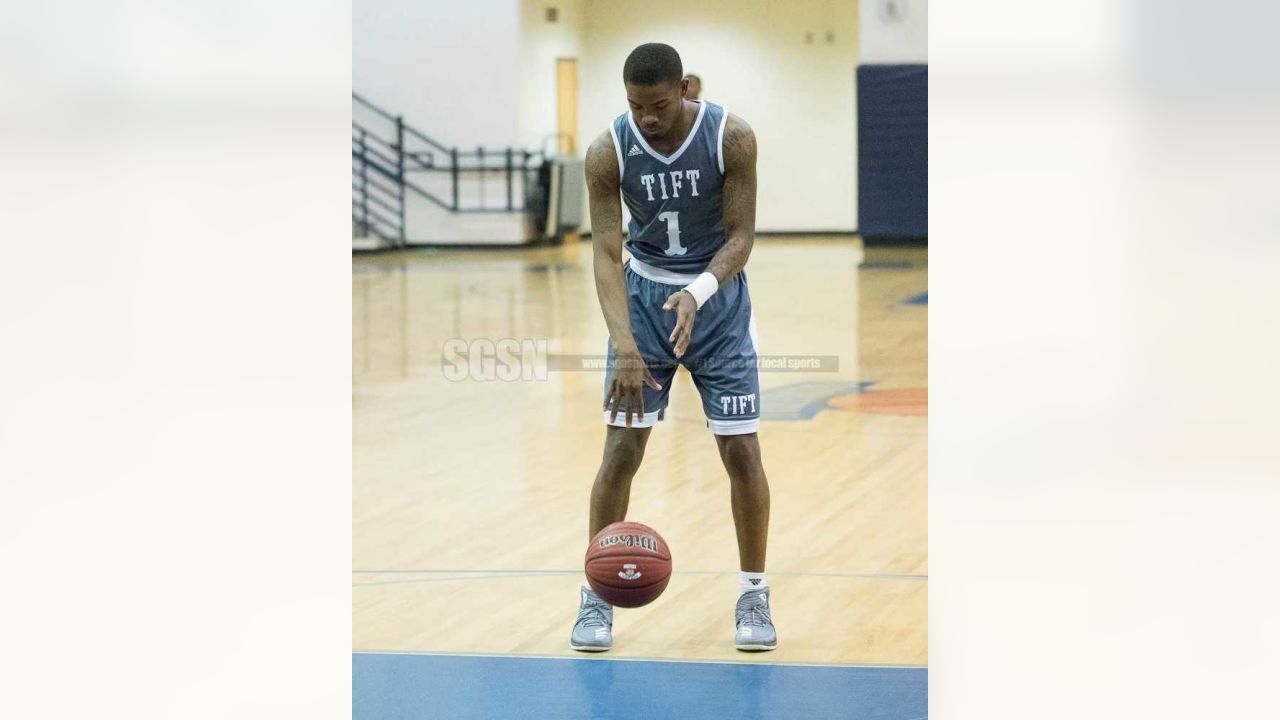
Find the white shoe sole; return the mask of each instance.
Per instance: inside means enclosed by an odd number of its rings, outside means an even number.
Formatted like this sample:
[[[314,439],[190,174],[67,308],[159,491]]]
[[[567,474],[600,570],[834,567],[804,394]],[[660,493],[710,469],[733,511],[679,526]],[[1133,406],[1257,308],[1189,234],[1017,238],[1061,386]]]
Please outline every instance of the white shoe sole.
[[[776,643],[772,645],[752,644],[736,644],[735,646],[737,650],[750,652],[771,651],[777,649],[777,645]]]
[[[610,650],[612,646],[607,646],[603,647],[599,646],[577,645],[571,643],[571,649],[582,652],[604,652]]]

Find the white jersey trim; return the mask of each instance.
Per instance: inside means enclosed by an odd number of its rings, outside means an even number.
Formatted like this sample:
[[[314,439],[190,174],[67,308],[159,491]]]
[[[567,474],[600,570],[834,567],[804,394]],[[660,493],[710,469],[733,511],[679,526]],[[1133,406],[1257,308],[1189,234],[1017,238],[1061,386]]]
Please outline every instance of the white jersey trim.
[[[633,412],[631,416],[631,428],[649,428],[654,426],[658,421],[663,419],[665,408],[659,410],[644,413],[640,418]],[[627,427],[626,414],[624,411],[618,411],[615,418],[611,419],[612,410],[605,410],[603,413],[603,418],[606,425],[610,425],[616,427]]]
[[[641,147],[654,158],[668,165],[676,161],[692,143],[697,134],[707,107],[707,103],[699,102],[699,110],[694,123],[682,145],[671,156],[663,156],[652,149],[648,144],[635,123],[633,115],[630,111],[626,114],[630,127]]]
[[[618,160],[619,170],[619,180],[622,181],[625,171],[625,162],[623,154],[621,150],[621,144],[613,123],[609,123],[609,130]]]
[[[674,272],[651,265],[632,257],[626,265],[639,276],[661,284],[675,285],[683,287],[697,279],[701,273],[687,274]]]
[[[722,436],[748,434],[758,432],[760,427],[760,421],[758,417],[753,419],[733,420],[726,420],[708,419],[708,425],[713,434]]]
[[[723,140],[729,112],[721,105],[722,117],[718,133],[718,148],[717,157],[719,169],[723,177],[725,171],[723,149]]]

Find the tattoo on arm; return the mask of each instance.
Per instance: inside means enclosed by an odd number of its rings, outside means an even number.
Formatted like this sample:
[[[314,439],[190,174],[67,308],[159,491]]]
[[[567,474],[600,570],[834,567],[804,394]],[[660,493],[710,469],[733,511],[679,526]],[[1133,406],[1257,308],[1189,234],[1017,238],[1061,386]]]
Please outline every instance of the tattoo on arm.
[[[727,121],[723,143],[725,174],[723,190],[723,208],[726,243],[712,259],[707,271],[713,273],[722,284],[744,268],[753,246],[755,227],[756,183],[756,138],[750,126],[732,114]]]
[[[585,161],[585,171],[589,192],[589,210],[591,218],[593,237],[600,239],[617,240],[620,248],[622,225],[619,172],[619,168],[611,136],[607,133],[594,141],[588,150]]]

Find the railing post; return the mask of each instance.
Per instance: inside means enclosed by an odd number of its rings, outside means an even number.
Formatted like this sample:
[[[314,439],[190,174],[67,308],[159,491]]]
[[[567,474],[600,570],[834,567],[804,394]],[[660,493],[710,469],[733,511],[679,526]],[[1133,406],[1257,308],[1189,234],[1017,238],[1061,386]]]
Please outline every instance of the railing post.
[[[397,116],[396,119],[398,192],[399,228],[398,237],[401,248],[406,244],[405,219],[405,165],[404,158],[405,154],[404,139],[404,124],[402,116]]]
[[[513,149],[508,145],[505,155],[507,210],[509,211],[513,210]]]
[[[459,179],[458,156],[458,152],[456,147],[450,149],[451,159],[452,189],[453,199],[453,209],[455,212],[459,210]]]
[[[487,174],[485,170],[486,165],[483,146],[477,146],[478,167],[480,168],[478,173],[479,177],[479,181],[480,209],[484,209],[486,205],[485,200],[485,180]]]
[[[360,168],[359,175],[360,179],[361,205],[361,224],[363,236],[368,238],[369,232],[368,209],[368,191],[366,145],[366,131],[361,127],[359,137],[360,159]]]

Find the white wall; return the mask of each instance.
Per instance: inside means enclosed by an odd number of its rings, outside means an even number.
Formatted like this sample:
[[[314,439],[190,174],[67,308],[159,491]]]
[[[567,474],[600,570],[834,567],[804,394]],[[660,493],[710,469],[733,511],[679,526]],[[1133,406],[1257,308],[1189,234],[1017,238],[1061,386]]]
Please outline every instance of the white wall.
[[[860,14],[859,63],[927,63],[927,32],[928,0],[861,0]]]
[[[389,111],[402,113],[406,121],[446,145],[506,145],[517,143],[517,105],[519,82],[519,0],[470,0],[461,3],[444,0],[357,0],[352,5],[352,89]]]
[[[556,61],[560,58],[582,58],[584,25],[583,0],[520,0],[519,93],[517,127],[520,146],[530,149],[544,148],[544,140],[557,131]],[[559,21],[549,24],[545,19],[546,7],[557,7]],[[547,142],[545,146],[548,150],[555,150],[555,144]],[[580,143],[585,138],[580,131]]]
[[[467,147],[520,145],[519,122],[522,79],[520,12],[522,0],[470,0],[464,3],[442,0],[358,0],[352,4],[352,89],[390,112],[403,114],[406,122],[447,146]],[[410,242],[517,243],[523,237],[523,217],[519,215],[450,213],[409,192],[406,199],[407,228]],[[393,137],[393,126],[356,106],[352,115],[363,125],[385,137]],[[447,176],[415,174],[414,181],[448,200],[451,196]],[[476,204],[479,182],[471,176],[459,184],[466,204]],[[506,194],[499,182],[488,181],[486,198],[491,205]]]
[[[687,71],[703,76],[703,97],[726,106],[754,126],[759,143],[757,228],[762,231],[852,230],[856,227],[856,146],[854,74],[857,61],[858,1],[678,0],[475,0],[463,4],[438,0],[359,0],[353,4],[353,88],[371,100],[404,114],[407,120],[447,145],[518,145],[535,149],[556,129],[555,60],[559,57],[579,57],[579,153],[614,117],[628,110],[620,72],[627,54],[638,44],[654,41],[670,43],[681,53]],[[559,23],[547,24],[542,17],[547,5],[559,8]]]
[[[441,0],[357,0],[353,5],[353,90],[391,111],[404,113],[406,121],[449,146],[508,145],[538,150],[546,137],[557,131],[556,100],[556,59],[564,57],[582,58],[585,0],[475,0],[466,4]],[[552,5],[560,11],[556,24],[545,21],[545,9]],[[385,131],[378,121],[357,109],[359,119]]]
[[[759,142],[757,228],[762,231],[853,230],[856,224],[855,73],[856,61],[857,3],[826,0],[765,1],[761,0],[706,0],[694,3],[683,0],[591,0],[584,4],[585,24],[580,83],[580,136],[584,147],[618,115],[628,110],[621,76],[624,59],[636,45],[653,41],[669,43],[680,52],[687,72],[697,73],[703,78],[703,98],[726,106],[753,126]]]

